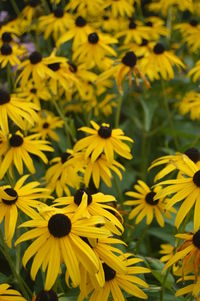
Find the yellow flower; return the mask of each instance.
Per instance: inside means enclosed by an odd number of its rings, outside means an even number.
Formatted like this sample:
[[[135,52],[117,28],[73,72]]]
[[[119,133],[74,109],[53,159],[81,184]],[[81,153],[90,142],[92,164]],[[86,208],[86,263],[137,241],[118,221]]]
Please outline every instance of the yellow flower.
[[[120,220],[123,221],[122,217],[118,211],[113,207],[109,205],[110,202],[114,202],[117,200],[111,195],[104,195],[103,193],[89,194],[84,189],[80,189],[76,191],[75,196],[71,196],[59,198],[54,201],[55,206],[62,206],[63,211],[70,212],[76,212],[81,204],[85,192],[87,196],[87,206],[83,212],[83,217],[97,216],[97,215],[101,216],[105,218],[105,227],[115,234],[120,235],[123,233],[124,229]]]
[[[142,73],[148,76],[151,81],[160,79],[161,77],[165,80],[173,79],[175,75],[172,67],[175,65],[179,68],[184,68],[185,66],[182,62],[173,52],[165,50],[164,46],[160,43],[156,43],[154,47],[152,52],[147,54],[147,56],[143,57],[140,61],[139,67]]]
[[[163,270],[164,271],[171,266],[176,263],[180,261],[182,262],[182,276],[184,276],[186,270],[191,263],[195,276],[196,279],[199,273],[200,257],[200,230],[196,231],[198,232],[192,233],[187,233],[174,235],[178,238],[183,239],[184,239],[184,241],[177,249],[175,253],[169,260],[166,264]]]
[[[31,129],[31,131],[40,134],[40,137],[45,140],[49,138],[48,137],[52,139],[52,140],[59,141],[59,138],[55,131],[56,128],[62,128],[63,124],[63,120],[62,120],[58,117],[53,115],[51,112],[47,111],[43,111],[40,113],[40,117],[39,120],[37,124],[34,128]]]
[[[39,200],[40,199],[48,197],[48,190],[43,188],[39,187],[40,183],[35,181],[24,184],[29,176],[25,175],[17,181],[14,187],[5,186],[4,191],[9,197],[6,196],[0,196],[0,224],[4,219],[5,237],[5,242],[11,247],[13,238],[15,231],[18,218],[18,210],[23,212],[30,217],[35,217],[36,213],[33,208],[37,208],[41,204]],[[9,196],[13,198],[10,201]]]
[[[186,94],[179,104],[179,110],[182,115],[184,115],[188,113],[190,113],[190,116],[191,120],[200,120],[200,93],[193,91],[191,91],[187,93]]]
[[[19,97],[18,95],[12,94],[11,95],[6,91],[0,89],[0,127],[5,134],[9,134],[8,118],[10,118],[16,125],[22,129],[26,129],[26,122],[32,126],[38,121],[38,117],[37,112],[40,109],[37,105],[27,101],[24,99]]]
[[[74,51],[73,56],[72,55],[74,61],[77,60],[77,61],[83,63],[83,61],[88,69],[98,66],[101,70],[102,61],[107,55],[112,56],[116,56],[116,52],[115,51],[109,44],[113,44],[118,43],[116,39],[108,35],[97,32],[93,32],[88,35],[87,40],[86,42],[81,45]]]
[[[13,301],[26,301],[25,298],[23,298],[19,292],[13,289],[11,289],[9,284],[0,284],[0,300]]]
[[[188,76],[193,78],[194,83],[195,82],[199,79],[200,75],[200,60],[198,60],[193,68],[189,71]]]
[[[189,275],[184,277],[184,284],[186,280],[187,281],[190,281],[190,284],[187,284],[185,287],[178,289],[176,293],[175,294],[176,297],[183,296],[181,295],[191,294],[194,298],[195,296],[196,301],[200,301],[200,277],[199,275],[196,280],[196,277],[193,275]],[[178,282],[183,282],[181,277],[181,279],[178,280]]]
[[[73,19],[71,15],[71,14],[60,8],[56,8],[52,13],[45,16],[41,16],[39,19],[39,30],[43,32],[44,32],[44,38],[46,39],[52,34],[54,39],[56,40],[61,36],[69,29],[70,25],[71,22],[71,24],[73,23]]]
[[[52,77],[56,77],[56,76],[53,71],[49,68],[48,69],[48,64],[58,63],[58,58],[56,57],[49,57],[43,58],[39,51],[35,51],[30,54],[30,55],[28,59],[27,59],[18,66],[18,70],[23,69],[23,70],[19,75],[17,79],[17,84],[20,80],[20,86],[25,86],[29,80],[31,76],[33,81],[37,86],[40,86],[41,81],[45,80]],[[65,62],[65,58],[62,58],[62,62],[64,60]]]
[[[65,8],[77,11],[80,15],[85,17],[89,15],[90,16],[94,16],[98,15],[98,17],[102,10],[103,12],[105,0],[92,0],[94,1],[88,0],[72,0],[74,1],[70,1]]]
[[[55,191],[57,196],[59,197],[63,196],[63,194],[69,195],[71,194],[69,189],[68,186],[77,189],[79,188],[81,179],[79,175],[77,173],[83,169],[84,162],[81,162],[81,158],[75,154],[70,150],[68,150],[62,154],[58,157],[53,158],[49,164],[53,164],[47,170],[45,175],[45,179],[47,184],[47,188],[50,189],[51,192]]]
[[[89,121],[93,127],[93,129],[86,127],[82,127],[78,129],[91,135],[90,136],[83,138],[76,143],[74,147],[74,152],[79,151],[85,149],[85,156],[86,160],[90,155],[93,163],[104,150],[106,158],[109,162],[113,162],[114,158],[114,152],[127,159],[132,159],[132,156],[130,152],[130,147],[122,141],[126,141],[133,142],[131,138],[124,136],[124,132],[120,129],[112,129],[109,124],[103,123],[99,126],[95,121]]]
[[[151,271],[144,267],[134,265],[144,260],[137,258],[133,258],[132,254],[124,254],[120,256],[120,258],[126,268],[126,273],[121,273],[115,270],[105,263],[103,263],[103,267],[105,278],[105,285],[101,288],[97,287],[93,288],[91,284],[86,288],[86,294],[90,294],[92,292],[91,296],[89,300],[101,300],[108,301],[111,294],[113,301],[123,301],[125,300],[121,290],[123,290],[129,294],[138,298],[147,299],[147,295],[139,288],[139,286],[143,287],[148,288],[148,284],[143,280],[134,274],[148,273]],[[81,301],[85,298],[84,293],[79,295],[79,300]]]
[[[30,26],[32,21],[36,16],[36,15],[40,8],[40,1],[38,0],[31,0],[33,1],[29,1],[25,7],[21,12],[19,18],[20,19],[27,19],[29,26]],[[28,31],[28,28],[27,29]]]
[[[160,12],[165,16],[167,15],[169,8],[173,7],[174,8],[183,11],[188,10],[191,12],[193,12],[193,1],[191,0],[158,0],[160,1],[155,0],[150,3],[148,7],[151,11],[156,12]]]
[[[174,27],[179,30],[180,30],[181,34],[182,34],[184,42],[186,42],[188,46],[188,49],[194,52],[195,52],[199,49],[200,45],[199,39],[198,39],[200,32],[200,24],[198,24],[198,21],[194,19],[191,19],[189,23],[184,23],[178,24]]]
[[[0,176],[1,180],[9,169],[9,171],[12,176],[12,166],[15,166],[20,175],[24,174],[23,173],[23,162],[31,173],[35,173],[35,169],[33,163],[33,161],[30,154],[33,154],[41,159],[45,163],[49,162],[47,158],[43,151],[51,151],[52,153],[53,149],[46,140],[39,140],[40,134],[35,134],[28,136],[24,136],[18,131],[14,134],[10,135],[9,139],[3,143],[3,147],[6,149],[3,155],[3,159],[1,163]]]
[[[17,239],[16,244],[18,244],[24,241],[35,239],[25,251],[22,262],[25,267],[31,257],[34,257],[31,269],[31,277],[34,280],[41,265],[43,267],[43,271],[47,270],[47,273],[45,281],[45,290],[50,290],[55,282],[60,271],[61,264],[63,261],[67,269],[66,278],[68,273],[74,286],[79,286],[81,278],[79,264],[80,262],[89,273],[94,274],[98,271],[99,263],[94,252],[80,237],[95,238],[106,237],[111,233],[103,227],[99,228],[95,225],[104,224],[104,219],[101,217],[92,217],[88,219],[79,218],[86,205],[86,198],[75,214],[66,214],[60,209],[46,207],[32,220],[31,220],[24,223],[19,227],[32,228],[32,229],[24,233]]]
[[[92,30],[92,28],[88,25],[86,20],[81,16],[78,16],[74,21],[72,24],[70,24],[68,31],[61,36],[58,40],[56,44],[58,48],[61,44],[62,44],[72,39],[73,39],[72,50],[74,51],[81,45],[87,42],[88,35]]]
[[[161,262],[165,262],[170,260],[173,257],[174,253],[174,246],[173,246],[169,244],[161,244],[161,250],[158,252],[163,255],[160,259]]]
[[[164,26],[164,22],[161,18],[153,16],[146,18],[145,20],[145,24],[147,27],[146,29],[148,33],[149,38],[153,40],[157,40],[161,37],[159,36],[168,36],[169,34],[169,29]]]
[[[116,35],[117,38],[124,37],[124,44],[127,44],[131,42],[135,42],[139,44],[142,42],[142,39],[149,39],[149,36],[146,28],[140,21],[136,21],[132,19],[127,23],[126,29],[123,30],[117,34]]]
[[[131,17],[134,12],[134,3],[137,1],[133,0],[117,0],[119,1],[113,0],[109,0],[105,2],[104,8],[110,8],[111,12],[111,15],[115,18],[117,18],[118,16],[127,17],[125,16]]]
[[[3,43],[0,48],[0,63],[2,68],[5,68],[9,63],[11,66],[15,66],[20,64],[20,60],[19,59],[25,52],[25,50],[21,48],[16,44],[10,45],[12,44],[4,43]]]
[[[179,209],[176,215],[175,224],[176,227],[179,228],[184,219],[189,212],[194,206],[194,231],[197,231],[200,226],[199,215],[199,210],[200,203],[199,205],[200,189],[200,171],[198,165],[196,164],[185,155],[183,155],[184,164],[180,164],[177,169],[180,171],[181,175],[178,179],[166,180],[157,185],[168,185],[162,188],[156,195],[157,198],[165,197],[172,194],[174,195],[168,201],[166,208],[168,210],[177,203],[182,202],[182,204]]]
[[[135,223],[137,224],[140,223],[146,216],[146,224],[148,225],[152,223],[154,216],[161,227],[164,227],[164,219],[163,215],[166,213],[167,218],[171,218],[170,211],[167,212],[166,211],[166,204],[163,199],[159,198],[156,196],[156,192],[160,191],[162,187],[157,187],[153,189],[150,189],[147,185],[147,184],[140,180],[139,179],[136,185],[135,184],[133,189],[137,191],[130,191],[126,192],[126,195],[133,198],[133,200],[131,200],[124,202],[124,204],[130,206],[134,206],[129,215],[129,219],[133,219],[137,216]],[[174,211],[172,210],[171,210],[172,213]]]

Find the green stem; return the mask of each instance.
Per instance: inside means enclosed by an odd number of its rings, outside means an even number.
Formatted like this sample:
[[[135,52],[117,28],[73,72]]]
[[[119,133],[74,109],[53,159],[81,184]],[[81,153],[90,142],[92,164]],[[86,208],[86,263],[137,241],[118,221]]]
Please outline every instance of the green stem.
[[[122,99],[123,95],[120,94],[119,96],[117,108],[116,113],[115,124],[115,128],[118,128],[119,126],[120,116],[122,103]]]
[[[139,248],[141,244],[142,243],[147,231],[148,231],[149,227],[149,225],[146,225],[145,228],[144,228],[142,233],[137,243],[136,244],[135,249],[135,253],[138,254]]]
[[[142,134],[142,139],[141,156],[142,161],[141,164],[141,177],[144,182],[146,180],[147,170],[147,158],[148,160],[146,152],[147,150],[147,134],[144,128]]]
[[[16,0],[11,0],[11,4],[17,16],[20,14],[20,11],[15,1]]]
[[[169,276],[170,269],[168,269],[165,273],[164,277],[163,278],[161,289],[160,294],[160,301],[164,301],[164,296],[165,288],[165,284],[167,280],[168,274]]]
[[[8,88],[9,92],[12,92],[14,87],[14,81],[12,69],[10,64],[9,61],[6,67],[7,73]]]
[[[123,197],[120,191],[120,190],[117,179],[115,174],[113,175],[114,185],[118,195],[119,201],[122,202],[123,201]]]
[[[16,279],[20,289],[24,297],[29,301],[29,300],[31,301],[32,296],[32,292],[31,291],[25,283],[25,281],[20,277],[19,273],[17,273],[16,269],[15,264],[14,264],[9,252],[10,251],[6,244],[5,243],[1,231],[0,233],[0,250],[2,254],[3,254],[9,265],[15,279]]]
[[[70,149],[72,147],[71,140],[75,143],[76,141],[76,139],[75,139],[71,130],[67,122],[66,118],[63,113],[63,112],[56,101],[55,100],[53,96],[52,94],[51,101],[53,105],[57,111],[57,112],[61,118],[64,122],[65,131],[68,138],[69,144]]]
[[[175,129],[173,121],[173,118],[171,114],[167,98],[166,99],[165,86],[164,82],[161,78],[162,91],[164,100],[164,104],[167,114],[169,124],[171,129],[171,133],[173,137],[175,146],[177,150],[179,149],[179,145]]]

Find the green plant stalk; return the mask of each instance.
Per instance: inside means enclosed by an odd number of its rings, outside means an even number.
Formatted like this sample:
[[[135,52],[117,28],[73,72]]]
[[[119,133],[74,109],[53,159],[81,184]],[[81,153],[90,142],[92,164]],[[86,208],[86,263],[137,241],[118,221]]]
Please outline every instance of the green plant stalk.
[[[32,297],[32,293],[31,291],[25,283],[24,281],[18,273],[17,273],[15,265],[9,253],[9,249],[5,243],[1,231],[0,234],[0,250],[2,254],[3,254],[9,265],[13,275],[15,279],[16,279],[20,289],[23,295],[27,300],[27,301],[31,301]]]
[[[20,14],[20,11],[15,1],[16,0],[11,0],[11,4],[17,16]]]
[[[142,243],[145,236],[149,228],[149,225],[146,225],[144,228],[142,233],[137,243],[136,244],[135,249],[135,253],[138,254],[139,248],[141,244]]]
[[[115,128],[118,128],[119,127],[120,117],[121,109],[122,105],[122,101],[123,95],[121,94],[119,94],[119,97],[117,106],[116,111],[115,124]]]
[[[8,88],[8,89],[10,93],[13,91],[14,85],[14,80],[13,75],[12,68],[9,62],[8,63],[6,67],[7,74]]]
[[[61,118],[63,120],[66,134],[68,138],[69,144],[70,149],[72,146],[71,139],[75,144],[76,140],[77,139],[75,139],[71,130],[68,124],[67,123],[66,118],[63,113],[61,109],[55,100],[52,94],[51,101],[53,105],[57,111],[57,112]]]
[[[164,296],[165,288],[165,284],[167,280],[168,274],[169,276],[170,269],[168,269],[165,273],[163,279],[161,287],[160,296],[160,301],[164,301]]]
[[[171,114],[167,98],[166,99],[165,86],[163,79],[161,79],[162,92],[164,100],[164,104],[166,111],[169,124],[171,129],[171,133],[173,137],[175,146],[178,151],[179,149],[179,145],[177,137],[175,130],[174,124],[173,122],[173,118]]]

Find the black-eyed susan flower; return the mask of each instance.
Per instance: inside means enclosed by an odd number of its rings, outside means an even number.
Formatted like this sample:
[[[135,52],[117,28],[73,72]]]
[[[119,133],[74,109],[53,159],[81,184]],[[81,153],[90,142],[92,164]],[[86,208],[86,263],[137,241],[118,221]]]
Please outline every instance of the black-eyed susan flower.
[[[45,164],[49,161],[43,151],[52,152],[53,148],[50,146],[48,141],[43,140],[39,140],[40,136],[39,134],[33,134],[28,136],[24,136],[19,130],[14,134],[10,135],[8,139],[3,141],[3,146],[5,150],[1,164],[0,176],[1,180],[9,169],[9,171],[12,176],[12,168],[14,165],[21,176],[23,173],[23,164],[25,164],[27,168],[31,173],[35,173],[35,170],[32,158],[31,158],[30,154],[33,154],[41,159]]]
[[[34,85],[34,83],[30,81],[29,81],[27,85],[17,88],[15,93],[17,97],[18,97],[22,99],[26,99],[27,102],[31,102],[35,103],[38,107],[39,108],[41,108],[41,102],[44,101],[49,101],[51,98],[52,97],[50,92],[48,88],[45,83],[46,82],[41,82],[39,86]]]
[[[178,10],[183,11],[188,10],[191,12],[193,12],[193,1],[191,0],[166,0],[158,0],[160,1],[155,0],[147,6],[152,11],[157,12],[161,12],[165,17],[167,14],[169,9],[172,7]]]
[[[184,242],[179,246],[174,254],[164,266],[164,270],[165,270],[174,264],[181,261],[182,276],[184,276],[186,270],[189,265],[193,265],[192,266],[196,279],[199,274],[200,256],[200,230],[195,231],[197,232],[191,233],[177,234],[176,237],[184,240]]]
[[[164,164],[165,165],[156,175],[154,179],[155,182],[159,180],[172,172],[176,170],[178,170],[178,166],[185,164],[184,161],[183,157],[183,153],[181,153],[177,152],[176,154],[172,155],[167,155],[160,157],[153,161],[148,169],[149,172],[152,168],[154,168]],[[198,149],[191,147],[193,148],[188,148],[184,153],[186,156],[200,167],[200,154]]]
[[[185,115],[189,113],[190,115],[190,119],[193,120],[199,120],[200,118],[200,108],[199,110],[200,104],[200,93],[193,91],[191,91],[187,93],[186,94],[183,98],[178,105],[179,111],[181,115]]]
[[[198,24],[198,20],[194,19],[191,19],[190,22],[186,23],[183,23],[175,25],[175,28],[179,30],[181,33],[183,37],[184,42],[186,42],[190,51],[196,52],[199,49],[200,45],[198,37],[200,32],[200,24]]]
[[[87,208],[86,206],[84,213],[83,211],[83,216],[95,216],[99,215],[105,218],[105,226],[112,232],[120,236],[124,229],[121,222],[123,220],[122,217],[118,211],[113,207],[108,204],[117,200],[111,195],[105,195],[102,193],[90,194],[85,191],[86,190],[81,189],[77,190],[74,196],[71,196],[59,198],[54,201],[55,205],[56,206],[60,206],[65,207],[62,209],[67,211],[65,212],[76,212],[82,201],[82,199],[84,195],[84,192],[87,196]]]
[[[75,214],[66,214],[60,209],[46,207],[32,220],[23,223],[20,227],[32,228],[32,229],[24,233],[17,239],[16,244],[18,244],[26,240],[35,239],[33,243],[26,249],[22,260],[24,267],[32,257],[34,257],[31,269],[31,275],[32,279],[35,279],[37,273],[41,265],[42,265],[44,271],[47,270],[45,282],[45,290],[50,290],[55,282],[60,271],[60,266],[63,261],[67,269],[66,277],[70,276],[74,287],[80,285],[80,273],[79,264],[80,262],[89,273],[94,274],[98,272],[99,264],[95,254],[91,248],[80,237],[95,238],[99,238],[108,236],[110,232],[103,227],[99,228],[97,226],[98,224],[104,225],[104,218],[100,217],[80,218],[80,214],[85,207],[87,202],[85,197],[85,200]]]
[[[175,248],[173,248],[175,247],[169,244],[161,244],[161,250],[158,252],[163,256],[160,259],[161,262],[166,262],[168,261],[173,257]]]
[[[82,127],[78,129],[84,132],[90,134],[90,136],[83,138],[76,143],[74,147],[75,152],[85,149],[85,158],[91,157],[91,161],[94,162],[99,156],[104,151],[106,158],[109,162],[113,162],[114,158],[114,152],[123,157],[131,160],[132,156],[130,152],[130,147],[122,141],[126,141],[133,142],[131,138],[124,136],[124,132],[120,129],[112,129],[111,124],[103,123],[99,126],[95,121],[90,121],[91,125],[92,125],[93,129],[88,127]]]
[[[102,179],[105,184],[109,187],[113,186],[112,185],[111,179],[112,181],[112,171],[116,174],[117,174],[120,180],[122,179],[122,175],[120,169],[124,171],[125,169],[122,164],[121,164],[115,160],[111,162],[109,162],[104,154],[101,154],[94,162],[92,161],[90,155],[85,161],[84,174],[84,178],[83,178],[85,186],[88,187],[90,182],[91,177],[92,179],[94,184],[97,189],[99,188],[100,184],[100,180]],[[84,152],[82,154],[84,158],[85,157]]]
[[[75,19],[73,24],[70,24],[70,26],[67,32],[62,35],[58,40],[56,44],[59,46],[64,43],[72,39],[73,39],[73,42],[72,49],[75,50],[79,47],[79,45],[83,44],[87,42],[88,34],[92,32],[92,29],[90,25],[88,25],[86,19],[81,16],[77,16]]]
[[[169,31],[168,28],[165,27],[164,22],[161,18],[153,16],[146,18],[145,20],[145,24],[147,27],[147,31],[150,39],[157,40],[161,37],[159,36],[167,36],[169,35]]]
[[[163,45],[164,44],[158,43],[156,44],[155,44],[151,53],[148,53],[148,55],[143,57],[140,61],[139,67],[142,73],[147,76],[151,81],[156,80],[162,78],[165,80],[173,79],[175,75],[174,74],[173,66],[177,66],[179,68],[184,68],[185,66],[181,60],[171,51],[167,51]]]
[[[184,276],[184,283],[182,278],[181,278],[176,282],[180,283],[181,282],[184,286],[176,291],[175,296],[177,297],[185,295],[190,295],[194,297],[196,301],[200,301],[200,278],[198,275],[197,279],[194,275],[187,275],[189,276]],[[185,281],[190,281],[190,283],[186,285]]]
[[[27,25],[31,26],[32,21],[36,16],[38,11],[39,11],[41,6],[40,5],[40,0],[29,0],[27,4],[23,10],[21,12],[19,18],[22,19],[27,19],[28,23]],[[28,28],[27,29],[28,31]]]
[[[79,12],[77,13],[85,17],[86,16],[94,16],[98,15],[98,17],[100,13],[104,8],[105,0],[92,0],[94,1],[86,0],[73,0],[75,1],[71,1],[67,4],[66,9],[70,9],[74,11],[75,11]]]
[[[47,187],[51,192],[55,191],[57,196],[60,197],[64,195],[62,194],[71,195],[69,188],[70,187],[77,189],[80,187],[81,178],[80,177],[78,173],[79,171],[83,171],[83,167],[85,163],[80,156],[73,153],[73,151],[67,149],[65,153],[64,151],[59,157],[56,157],[50,161],[51,166],[47,169],[45,176]]]
[[[42,81],[52,77],[56,77],[55,73],[49,68],[48,67],[49,64],[57,63],[58,62],[58,58],[53,57],[49,57],[43,58],[40,52],[36,51],[35,51],[30,54],[30,55],[28,59],[27,59],[23,62],[21,62],[17,68],[19,70],[23,69],[19,75],[17,79],[17,83],[19,81],[21,86],[25,86],[28,82],[31,77],[33,81],[38,87]],[[62,58],[63,61],[66,58]]]
[[[150,273],[150,269],[143,267],[135,265],[144,260],[137,258],[133,258],[132,254],[124,254],[119,257],[123,262],[126,268],[126,273],[120,273],[111,268],[110,266],[103,262],[103,266],[105,281],[105,285],[99,289],[98,287],[93,289],[91,285],[88,286],[86,290],[87,294],[92,293],[89,300],[93,300],[97,299],[106,301],[109,300],[110,295],[114,301],[124,301],[125,299],[123,295],[121,290],[122,290],[135,297],[143,299],[147,299],[147,295],[144,293],[140,287],[148,288],[148,284],[143,280],[134,274]],[[82,301],[86,297],[81,294],[79,296],[79,300]]]
[[[57,294],[56,295],[55,291],[51,290],[41,290],[41,291],[36,294],[38,295],[34,295],[32,299],[32,301],[41,301],[45,300],[52,301],[57,301],[59,300]]]
[[[166,207],[167,210],[176,204],[182,201],[182,203],[176,215],[175,225],[178,229],[184,219],[189,212],[194,206],[194,231],[197,231],[200,226],[200,223],[198,215],[199,209],[199,202],[198,202],[200,194],[200,171],[198,165],[196,164],[185,155],[183,155],[184,164],[180,163],[177,167],[180,172],[179,178],[170,180],[166,180],[157,184],[163,186],[168,185],[162,188],[156,195],[157,198],[165,197],[172,194],[174,195],[168,200]]]
[[[124,39],[123,43],[126,44],[130,43],[131,42],[135,42],[139,44],[142,42],[142,39],[149,39],[149,37],[145,26],[139,21],[131,19],[132,20],[129,20],[127,24],[127,28],[123,30],[116,35],[117,38],[124,37]]]
[[[4,133],[8,134],[9,130],[9,124],[8,120],[11,119],[16,125],[22,129],[26,129],[26,122],[32,126],[38,121],[38,117],[37,112],[39,108],[36,104],[29,102],[19,96],[15,94],[9,94],[7,91],[0,89],[0,127]]]
[[[200,60],[198,60],[193,68],[189,71],[188,76],[193,78],[191,79],[195,82],[199,79],[200,75]]]
[[[39,19],[39,30],[43,32],[44,32],[44,38],[47,39],[51,34],[55,40],[56,40],[68,30],[70,26],[70,22],[71,24],[73,23],[73,19],[71,14],[59,7],[60,8],[57,8],[50,14],[43,16],[42,15]]]
[[[117,43],[117,39],[114,38],[108,35],[100,33],[101,32],[91,32],[88,36],[86,42],[81,45],[74,51],[73,56],[73,60],[76,61],[83,63],[83,61],[88,69],[98,66],[101,70],[102,66],[102,60],[107,56],[116,56],[116,52],[115,51],[109,44],[113,44]]]
[[[49,139],[47,138],[51,138],[52,140],[59,141],[59,138],[55,130],[58,128],[62,128],[63,124],[63,120],[59,117],[58,116],[54,116],[51,112],[47,111],[41,111],[39,119],[35,127],[30,130],[33,132],[39,133],[42,139],[47,140]]]
[[[131,17],[135,9],[134,10],[134,6],[135,0],[117,0],[119,1],[113,0],[109,0],[105,2],[104,8],[109,8],[111,11],[111,15],[115,18],[117,18],[119,16],[124,17],[126,16]]]
[[[25,52],[25,50],[14,44],[15,45],[12,45],[8,43],[3,43],[0,47],[0,63],[2,68],[5,68],[9,63],[11,67],[12,66],[15,66],[20,64],[20,58]]]
[[[1,284],[0,285],[0,300],[13,301],[25,301],[27,300],[23,297],[21,295],[19,292],[13,289],[11,289],[10,285],[5,283]]]
[[[0,223],[4,222],[5,236],[5,241],[10,248],[11,246],[13,237],[15,232],[16,226],[18,219],[18,210],[23,212],[30,217],[34,217],[36,214],[33,208],[37,208],[41,203],[39,200],[48,196],[48,190],[44,188],[39,187],[40,183],[36,181],[30,182],[26,184],[25,183],[29,175],[25,175],[17,181],[13,188],[9,186],[5,186],[4,191],[9,197],[5,196],[4,195],[0,197]],[[12,199],[8,198],[12,197]]]
[[[140,71],[137,65],[137,58],[134,52],[133,51],[129,51],[125,53],[125,54],[122,58],[120,63],[114,65],[99,76],[100,80],[104,80],[110,77],[115,77],[119,91],[122,93],[122,83],[127,74],[128,75],[129,85],[130,87],[132,83],[132,73],[133,73],[135,77],[136,83],[138,82],[138,77],[141,77],[144,81],[147,87],[150,87],[149,83]]]
[[[132,219],[136,217],[135,223],[137,224],[140,223],[146,216],[146,224],[148,225],[152,223],[154,216],[159,224],[162,228],[164,225],[164,215],[165,213],[168,218],[171,218],[170,211],[166,212],[166,204],[163,199],[156,197],[156,192],[161,190],[161,187],[157,187],[158,190],[154,189],[150,189],[147,184],[140,180],[139,179],[136,185],[135,184],[133,189],[137,191],[130,191],[126,192],[126,195],[133,198],[133,200],[131,200],[124,202],[124,204],[130,206],[134,206],[134,207],[129,214],[129,219]]]

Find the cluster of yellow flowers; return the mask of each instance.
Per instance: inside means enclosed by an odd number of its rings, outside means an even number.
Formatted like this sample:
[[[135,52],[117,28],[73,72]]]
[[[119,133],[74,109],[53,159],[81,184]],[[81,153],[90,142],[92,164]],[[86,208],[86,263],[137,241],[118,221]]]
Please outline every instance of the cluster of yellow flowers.
[[[175,237],[175,245],[162,244],[160,254],[164,254],[160,261],[166,263],[163,271],[172,266],[172,273],[179,278],[177,283],[187,279],[190,284],[177,290],[176,296],[191,294],[198,301],[200,294],[200,278],[199,274],[200,252],[200,221],[198,215],[200,208],[200,152],[192,147],[181,153],[159,157],[149,166],[149,171],[159,166],[165,166],[154,176],[154,184],[150,187],[140,175],[132,190],[124,194],[132,199],[119,204],[113,195],[98,192],[104,185],[110,188],[117,175],[122,181],[122,173],[125,169],[123,159],[132,160],[131,146],[134,141],[120,127],[121,110],[127,91],[142,89],[146,93],[159,82],[165,91],[164,81],[175,79],[176,69],[185,82],[193,81],[194,87],[200,78],[200,62],[195,56],[200,50],[200,0],[158,0],[145,4],[139,0],[75,0],[65,1],[28,0],[20,11],[17,1],[11,0],[17,16],[13,19],[7,16],[0,26],[0,62],[2,79],[0,83],[0,252],[8,262],[22,295],[5,283],[0,284],[0,301],[56,301],[64,292],[60,279],[65,274],[64,287],[80,288],[76,300],[107,301],[110,297],[117,301],[125,300],[123,293],[143,299],[149,298],[144,291],[149,287],[143,274],[150,273],[150,268],[137,265],[145,260],[127,250],[126,242],[121,239],[125,225],[122,213],[134,220],[134,227],[145,220],[148,227],[155,219],[162,229],[169,220],[179,232]],[[189,113],[192,120],[200,119],[200,92],[194,89],[182,97],[177,106],[181,115]],[[41,270],[43,285],[41,292],[30,289],[20,274],[19,261],[16,272],[9,251],[16,247],[18,262],[20,258],[20,245],[25,242],[22,261],[23,267],[30,271],[31,279],[36,282]],[[185,64],[184,47],[194,56],[195,66]],[[169,106],[166,99],[165,104],[171,129],[173,124]],[[193,233],[186,233],[185,229],[189,221],[193,222]],[[187,22],[183,12],[187,10],[192,18]],[[180,43],[172,43],[174,35],[179,35]],[[181,16],[184,22],[174,20],[176,15]],[[165,286],[166,274],[161,289]],[[112,112],[116,113],[114,121]]]

